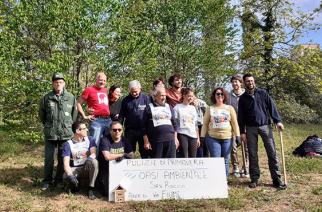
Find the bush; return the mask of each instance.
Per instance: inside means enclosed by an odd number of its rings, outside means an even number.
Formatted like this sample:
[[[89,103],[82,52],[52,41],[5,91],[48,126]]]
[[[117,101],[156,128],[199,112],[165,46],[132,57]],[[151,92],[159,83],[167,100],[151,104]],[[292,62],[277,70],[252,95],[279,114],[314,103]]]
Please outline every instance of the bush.
[[[278,109],[281,115],[284,122],[293,123],[315,123],[320,121],[319,116],[316,111],[310,108],[306,105],[301,105],[300,103],[296,102],[296,100],[288,96],[283,96],[285,97],[281,100],[276,101]]]

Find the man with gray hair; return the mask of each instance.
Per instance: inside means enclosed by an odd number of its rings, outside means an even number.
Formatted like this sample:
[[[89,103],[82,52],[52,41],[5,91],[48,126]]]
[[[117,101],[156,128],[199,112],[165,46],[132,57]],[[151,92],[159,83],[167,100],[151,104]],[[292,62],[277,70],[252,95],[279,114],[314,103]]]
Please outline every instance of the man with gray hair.
[[[142,124],[144,110],[148,106],[150,102],[150,98],[146,95],[141,92],[141,85],[138,80],[134,80],[129,82],[128,91],[129,89],[129,95],[125,97],[122,101],[121,110],[120,109],[119,119],[122,124],[124,123],[125,129],[125,137],[127,141],[131,144],[133,151],[135,154],[137,142],[139,146],[139,150],[141,158],[149,158],[151,153],[147,150],[144,149],[143,134],[141,127],[141,122]]]
[[[164,87],[158,87],[152,92],[153,98],[153,102],[145,109],[144,113],[142,126],[144,137],[144,146],[146,150],[152,150],[152,158],[176,158],[176,149],[179,145],[179,142],[177,138],[177,128],[174,111],[170,105],[166,103],[166,91]]]

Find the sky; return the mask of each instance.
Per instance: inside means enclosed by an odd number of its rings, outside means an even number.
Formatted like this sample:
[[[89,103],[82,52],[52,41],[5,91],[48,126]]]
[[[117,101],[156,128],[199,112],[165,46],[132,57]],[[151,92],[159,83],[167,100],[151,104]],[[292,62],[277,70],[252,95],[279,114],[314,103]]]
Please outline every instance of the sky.
[[[318,31],[310,31],[303,33],[303,37],[299,39],[298,44],[310,44],[308,43],[320,44],[320,48],[322,48],[322,26],[321,27]],[[299,8],[300,10],[305,12],[308,11],[312,11],[313,9],[318,7],[320,3],[320,0],[292,0],[293,3],[294,1],[295,6]],[[322,13],[321,13],[314,19],[314,23],[320,24],[322,25]]]

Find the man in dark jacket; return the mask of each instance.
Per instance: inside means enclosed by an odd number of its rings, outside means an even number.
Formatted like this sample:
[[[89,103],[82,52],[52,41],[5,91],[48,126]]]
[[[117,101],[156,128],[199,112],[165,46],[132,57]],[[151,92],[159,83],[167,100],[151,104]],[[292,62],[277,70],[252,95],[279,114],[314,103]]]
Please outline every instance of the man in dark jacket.
[[[145,109],[150,102],[150,97],[149,97],[141,92],[141,85],[139,81],[135,80],[129,82],[129,95],[125,97],[122,101],[121,108],[119,116],[119,121],[123,124],[124,121],[125,131],[125,137],[127,141],[131,144],[133,151],[135,154],[137,142],[139,146],[139,150],[141,158],[149,158],[151,153],[144,149],[143,135],[141,127],[143,118],[143,114]]]
[[[64,76],[60,73],[55,73],[52,77],[52,82],[53,90],[42,97],[40,104],[39,112],[39,116],[42,123],[44,127],[43,129],[45,141],[45,165],[43,185],[42,190],[46,190],[50,187],[48,186],[53,183],[53,177],[54,159],[55,149],[57,146],[58,150],[57,158],[58,162],[56,174],[54,181],[54,186],[58,183],[62,182],[63,170],[63,163],[61,155],[62,153],[62,144],[73,136],[72,127],[71,129],[73,123],[76,119],[77,115],[76,103],[76,99],[73,94],[69,93],[65,88],[65,83]]]
[[[152,158],[175,158],[176,154],[176,150],[179,145],[179,142],[177,138],[176,125],[175,117],[174,112],[171,106],[165,102],[166,100],[166,90],[162,87],[157,87],[152,93],[154,102],[149,104],[145,109],[143,119],[142,126],[144,137],[144,148],[147,150],[152,150]]]
[[[249,154],[249,170],[251,182],[249,186],[251,188],[257,187],[260,176],[260,171],[258,161],[258,133],[264,142],[264,146],[268,157],[269,168],[274,187],[282,189],[286,189],[286,185],[282,183],[281,178],[279,163],[276,152],[272,129],[272,119],[278,130],[282,130],[285,128],[281,122],[281,119],[275,104],[272,99],[265,90],[256,88],[254,78],[251,74],[244,74],[243,79],[246,91],[240,98],[238,105],[238,120],[242,141],[247,142]]]

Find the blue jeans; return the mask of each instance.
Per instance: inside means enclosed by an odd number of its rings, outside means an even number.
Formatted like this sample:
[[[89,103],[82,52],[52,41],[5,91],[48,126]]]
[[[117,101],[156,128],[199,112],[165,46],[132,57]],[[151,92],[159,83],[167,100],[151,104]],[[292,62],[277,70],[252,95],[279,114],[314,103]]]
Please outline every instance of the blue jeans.
[[[231,147],[231,139],[218,139],[208,136],[205,138],[206,144],[207,146],[211,157],[224,157],[226,173],[227,178],[229,175],[229,166]]]
[[[107,119],[103,118],[96,118],[95,120],[91,122],[89,129],[90,136],[92,136],[95,140],[95,141],[97,148],[97,155],[99,151],[99,149],[98,151],[100,139],[102,136],[104,132],[108,132],[112,121],[111,120],[110,118]]]

